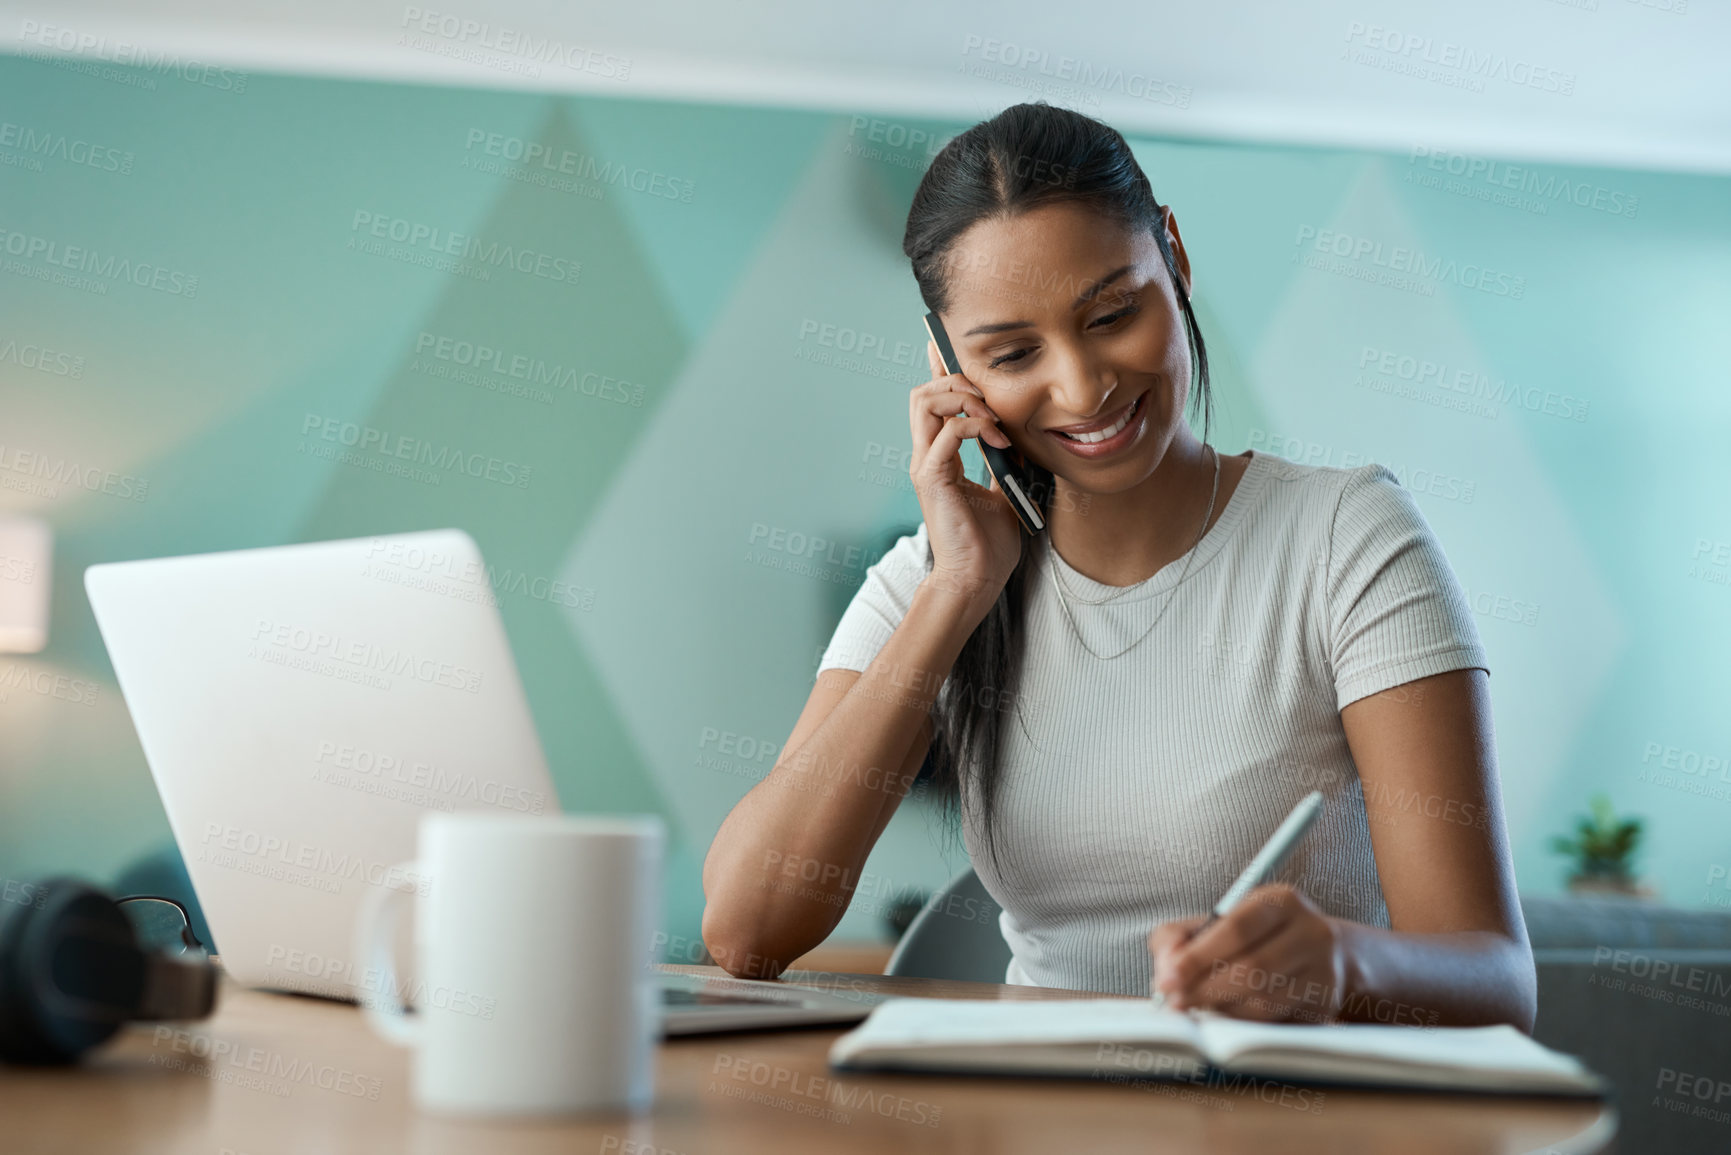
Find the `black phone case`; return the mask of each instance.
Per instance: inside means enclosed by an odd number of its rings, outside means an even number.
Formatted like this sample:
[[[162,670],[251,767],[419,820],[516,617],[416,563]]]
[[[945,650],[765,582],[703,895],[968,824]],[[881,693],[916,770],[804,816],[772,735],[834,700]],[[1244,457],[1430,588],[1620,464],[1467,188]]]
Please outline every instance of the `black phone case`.
[[[979,438],[974,438],[976,443],[1000,489],[1006,496],[1018,520],[1029,534],[1039,533],[1046,527],[1039,505],[1031,496],[1026,478],[1009,453]],[[934,311],[924,315],[927,330],[936,345],[947,373],[960,375],[962,370],[952,345],[938,315]]]

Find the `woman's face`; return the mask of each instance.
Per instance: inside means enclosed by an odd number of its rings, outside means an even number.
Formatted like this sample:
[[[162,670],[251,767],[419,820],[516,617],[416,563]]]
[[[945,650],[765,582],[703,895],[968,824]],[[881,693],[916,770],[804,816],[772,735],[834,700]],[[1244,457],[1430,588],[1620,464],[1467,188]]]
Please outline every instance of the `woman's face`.
[[[1081,205],[1057,203],[1015,217],[984,220],[962,234],[950,253],[947,273],[949,302],[941,316],[968,379],[978,386],[1016,450],[1080,490],[1100,494],[1121,492],[1145,480],[1161,461],[1181,421],[1191,374],[1191,361],[1175,291],[1152,233],[1130,230]],[[1188,282],[1189,264],[1169,213],[1166,226],[1181,276]]]

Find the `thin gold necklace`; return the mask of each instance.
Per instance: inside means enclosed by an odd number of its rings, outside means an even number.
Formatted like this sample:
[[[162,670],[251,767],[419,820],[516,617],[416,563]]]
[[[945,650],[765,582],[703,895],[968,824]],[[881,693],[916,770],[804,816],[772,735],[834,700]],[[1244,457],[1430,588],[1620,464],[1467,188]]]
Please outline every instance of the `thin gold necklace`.
[[[1048,535],[1047,546],[1054,555],[1051,569],[1061,606],[1073,632],[1083,648],[1099,660],[1108,661],[1122,656],[1145,640],[1163,617],[1167,607],[1187,576],[1190,567],[1194,560],[1196,549],[1205,534],[1214,510],[1218,491],[1219,469],[1218,453],[1209,445],[1214,467],[1213,485],[1209,503],[1196,540],[1188,554],[1183,572],[1168,594],[1153,622],[1144,633],[1118,653],[1108,656],[1099,654],[1088,645],[1077,624],[1065,593],[1058,558]],[[1113,601],[1135,586],[1130,586],[1124,591],[1099,601],[1082,603],[1089,605],[1098,605]]]

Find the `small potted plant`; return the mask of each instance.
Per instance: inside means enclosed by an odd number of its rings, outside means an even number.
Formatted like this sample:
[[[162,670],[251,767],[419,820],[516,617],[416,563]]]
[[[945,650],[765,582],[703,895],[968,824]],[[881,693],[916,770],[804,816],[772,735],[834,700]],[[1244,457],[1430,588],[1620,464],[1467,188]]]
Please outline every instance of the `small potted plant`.
[[[1641,838],[1642,822],[1637,818],[1617,818],[1607,797],[1599,794],[1591,802],[1592,813],[1577,820],[1575,837],[1553,836],[1552,849],[1573,859],[1573,870],[1568,880],[1569,891],[1579,894],[1648,898],[1654,896],[1651,889],[1637,882],[1633,873],[1633,857]]]

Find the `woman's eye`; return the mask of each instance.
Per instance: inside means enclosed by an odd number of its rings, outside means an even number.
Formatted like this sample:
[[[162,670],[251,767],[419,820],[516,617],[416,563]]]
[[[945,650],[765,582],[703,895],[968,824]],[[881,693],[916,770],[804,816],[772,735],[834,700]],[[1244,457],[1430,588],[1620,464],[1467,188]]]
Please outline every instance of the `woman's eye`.
[[[992,359],[988,363],[988,369],[993,370],[1013,366],[1018,362],[1023,360],[1034,350],[1024,347],[1009,352]],[[1096,319],[1090,323],[1089,328],[1109,326],[1136,314],[1139,310],[1139,305],[1132,304]]]

